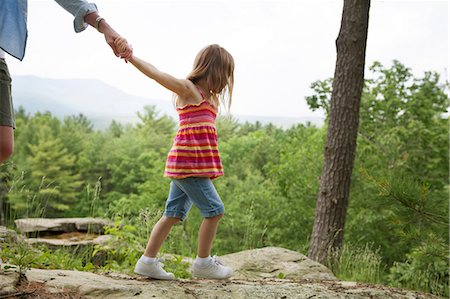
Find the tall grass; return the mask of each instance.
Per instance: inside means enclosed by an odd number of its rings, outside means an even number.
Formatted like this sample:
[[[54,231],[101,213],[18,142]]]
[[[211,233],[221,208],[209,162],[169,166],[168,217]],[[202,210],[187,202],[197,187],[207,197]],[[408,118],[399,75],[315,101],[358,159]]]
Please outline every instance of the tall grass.
[[[47,206],[47,202],[41,201],[38,195],[41,190],[42,190],[45,183],[45,177],[42,178],[37,189],[36,190],[32,190],[27,187],[25,183],[25,176],[26,174],[23,170],[20,174],[14,177],[6,184],[4,184],[8,186],[7,194],[9,195],[10,199],[7,211],[7,216],[6,223],[11,226],[14,222],[14,220],[18,218],[18,211],[22,213],[21,217],[32,218],[44,217]],[[26,198],[26,201],[16,200],[20,198]]]
[[[382,265],[382,259],[378,250],[373,250],[371,245],[367,244],[363,247],[358,247],[351,244],[345,244],[340,253],[330,253],[329,264],[333,273],[340,279],[360,282],[375,283],[381,283],[383,279],[381,279],[384,269]]]

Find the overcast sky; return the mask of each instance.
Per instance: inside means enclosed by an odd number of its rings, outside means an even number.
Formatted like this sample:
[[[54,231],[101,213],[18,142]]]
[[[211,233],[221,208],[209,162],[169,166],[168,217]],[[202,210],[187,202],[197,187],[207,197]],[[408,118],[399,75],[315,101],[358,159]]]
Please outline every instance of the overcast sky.
[[[304,97],[311,94],[310,85],[315,80],[331,77],[334,72],[336,55],[335,40],[339,30],[343,1],[297,0],[290,1],[232,0],[187,1],[157,0],[95,0],[101,15],[123,36],[132,44],[136,55],[150,62],[161,70],[183,79],[190,71],[194,57],[201,48],[212,43],[218,43],[224,47],[234,56],[236,65],[234,100],[231,112],[236,114],[252,115],[297,117],[322,115],[308,110]],[[132,67],[116,58],[99,33],[92,28],[78,34],[73,31],[73,18],[52,0],[29,0],[28,25],[29,35],[25,59],[22,63],[8,56],[9,71],[14,75],[33,75],[52,78],[86,78],[99,79],[130,94],[171,101],[171,93],[144,76]],[[399,60],[419,75],[428,70],[438,71],[446,78],[449,61],[449,1],[379,1],[373,0],[371,4],[366,62],[366,66],[377,60],[389,66],[394,58]]]

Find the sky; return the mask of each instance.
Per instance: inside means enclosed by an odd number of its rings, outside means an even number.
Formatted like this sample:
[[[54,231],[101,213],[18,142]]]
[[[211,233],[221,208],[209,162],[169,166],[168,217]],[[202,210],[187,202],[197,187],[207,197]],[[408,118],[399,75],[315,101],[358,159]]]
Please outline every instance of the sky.
[[[182,79],[190,72],[196,53],[207,44],[218,43],[229,51],[235,59],[235,87],[231,114],[285,117],[307,117],[322,116],[322,112],[311,112],[306,105],[305,97],[312,94],[310,87],[312,82],[332,77],[334,72],[336,56],[335,40],[339,32],[343,0],[273,0],[200,0],[196,1],[168,0],[90,0],[97,4],[101,16],[133,46],[135,55],[151,63],[161,70]],[[25,58],[22,62],[7,56],[8,64],[12,75],[32,75],[54,79],[81,78],[101,80],[130,94],[156,99],[171,101],[172,93],[137,71],[131,64],[127,64],[115,57],[101,35],[92,26],[77,35],[73,29],[73,17],[51,0],[29,0],[28,21],[29,34]],[[417,1],[371,0],[366,60],[366,68],[376,60],[389,67],[395,58],[410,68],[416,76],[421,76],[426,71],[438,71],[444,78],[448,78],[449,53],[449,1]]]

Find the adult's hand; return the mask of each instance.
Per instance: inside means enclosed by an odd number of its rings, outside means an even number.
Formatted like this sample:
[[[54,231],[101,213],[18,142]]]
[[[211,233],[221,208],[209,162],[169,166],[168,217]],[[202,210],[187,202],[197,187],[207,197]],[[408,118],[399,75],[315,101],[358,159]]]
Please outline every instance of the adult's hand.
[[[121,37],[107,22],[104,18],[101,18],[97,12],[94,12],[89,14],[84,17],[85,22],[96,28],[99,32],[104,34],[105,41],[111,48],[116,56],[124,59],[127,61],[132,55],[132,47],[127,43],[123,50],[119,51],[114,43],[117,38]]]
[[[125,39],[124,39],[113,29],[109,26],[105,26],[103,30],[104,36],[107,43],[112,49],[114,53],[116,56],[124,59],[127,60],[132,57],[132,48]],[[115,42],[117,38],[119,38],[125,41],[120,48],[121,49],[117,48]],[[102,32],[102,29],[99,30]]]

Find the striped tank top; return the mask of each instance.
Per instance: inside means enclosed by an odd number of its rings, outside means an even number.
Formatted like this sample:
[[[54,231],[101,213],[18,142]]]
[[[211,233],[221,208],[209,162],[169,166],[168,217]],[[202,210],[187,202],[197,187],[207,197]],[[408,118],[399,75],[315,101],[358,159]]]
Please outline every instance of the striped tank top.
[[[194,105],[190,104],[181,108],[176,109],[179,115],[179,128],[170,151],[167,158],[164,176],[178,179],[190,177],[207,177],[214,179],[223,175],[223,169],[218,149],[218,140],[216,128],[216,122],[217,108],[211,105],[207,100],[203,99],[203,101]]]

